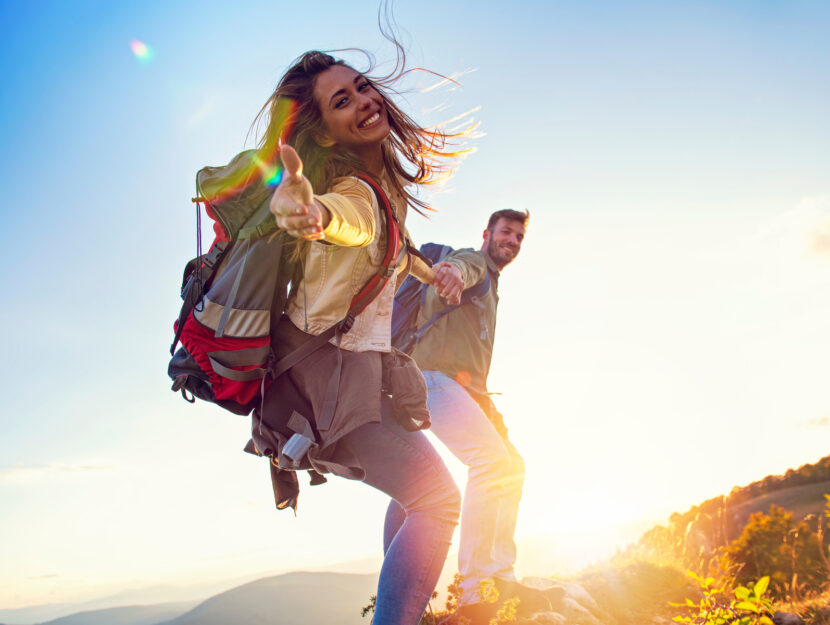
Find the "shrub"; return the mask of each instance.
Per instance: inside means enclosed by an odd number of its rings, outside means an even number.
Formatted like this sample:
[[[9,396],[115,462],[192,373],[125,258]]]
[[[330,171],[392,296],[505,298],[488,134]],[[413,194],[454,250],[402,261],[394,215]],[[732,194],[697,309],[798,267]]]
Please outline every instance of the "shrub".
[[[818,537],[806,521],[794,522],[792,514],[777,506],[771,506],[769,514],[756,513],[751,516],[741,535],[725,548],[722,563],[724,569],[732,573],[737,584],[744,584],[765,574],[769,574],[771,578],[770,593],[774,598],[782,599],[788,597],[796,600],[801,591],[815,592],[821,588],[827,580]]]
[[[715,587],[715,578],[705,578],[689,573],[698,583],[702,592],[702,596],[698,603],[688,598],[685,604],[671,604],[685,609],[686,613],[673,618],[675,622],[699,625],[772,625],[772,602],[764,596],[770,581],[768,577],[761,578],[757,583],[746,586],[740,586],[734,589],[734,600],[725,589]]]

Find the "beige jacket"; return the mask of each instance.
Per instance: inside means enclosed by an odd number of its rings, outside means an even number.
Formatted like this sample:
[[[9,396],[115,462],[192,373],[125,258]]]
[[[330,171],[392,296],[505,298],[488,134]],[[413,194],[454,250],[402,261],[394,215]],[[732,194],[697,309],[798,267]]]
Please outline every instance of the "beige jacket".
[[[328,193],[314,197],[330,211],[331,219],[324,232],[324,239],[310,243],[303,262],[304,277],[286,308],[286,313],[296,327],[310,334],[318,335],[345,317],[353,297],[378,270],[386,250],[384,218],[375,194],[367,184],[356,178],[349,177],[335,180]],[[384,178],[381,183],[400,225],[401,238],[398,242],[397,280],[389,280],[375,300],[357,317],[351,330],[342,336],[341,347],[354,352],[371,351],[388,352],[391,348],[391,313],[398,282],[406,276],[409,263],[405,243],[408,235],[404,226],[407,210],[406,202]],[[419,279],[429,281],[430,271],[418,261],[411,270]]]

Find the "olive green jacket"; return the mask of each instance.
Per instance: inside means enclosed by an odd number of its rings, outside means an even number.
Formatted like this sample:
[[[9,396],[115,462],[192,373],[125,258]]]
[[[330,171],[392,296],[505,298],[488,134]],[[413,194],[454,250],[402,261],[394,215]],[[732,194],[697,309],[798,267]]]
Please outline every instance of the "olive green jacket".
[[[439,371],[454,379],[474,395],[487,395],[486,382],[492,357],[498,299],[497,286],[499,270],[485,252],[467,248],[452,252],[444,260],[452,263],[460,269],[466,290],[480,282],[488,270],[490,274],[490,289],[479,303],[470,302],[445,315],[429,328],[411,353],[422,371]],[[418,314],[417,328],[424,324],[447,304],[438,296],[434,288],[428,287],[425,302]]]

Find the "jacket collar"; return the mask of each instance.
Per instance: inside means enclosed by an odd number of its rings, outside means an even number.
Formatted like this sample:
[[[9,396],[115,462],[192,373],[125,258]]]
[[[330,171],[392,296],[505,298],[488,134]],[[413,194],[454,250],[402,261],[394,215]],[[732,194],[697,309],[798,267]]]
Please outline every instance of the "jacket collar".
[[[500,273],[500,269],[486,251],[487,250],[480,250],[480,252],[483,256],[486,262],[489,269],[497,275],[501,274]]]

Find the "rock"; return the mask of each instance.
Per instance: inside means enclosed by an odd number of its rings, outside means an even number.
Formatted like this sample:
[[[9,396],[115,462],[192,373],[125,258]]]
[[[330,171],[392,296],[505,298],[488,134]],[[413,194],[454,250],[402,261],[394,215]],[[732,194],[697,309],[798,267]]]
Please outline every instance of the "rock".
[[[532,577],[526,577],[522,579],[522,584],[544,591],[551,602],[552,612],[546,612],[535,615],[534,619],[549,619],[538,621],[530,621],[536,623],[553,623],[565,625],[607,625],[615,623],[614,619],[602,609],[588,591],[581,585],[576,583],[556,581],[548,578]]]
[[[551,579],[536,577],[525,577],[521,581],[524,585],[546,591],[555,608],[561,602],[561,598],[564,589],[564,595],[573,599],[583,606],[590,610],[597,611],[598,607],[592,596],[579,584],[562,582],[557,582]]]
[[[773,616],[773,622],[777,625],[804,625],[804,621],[797,615],[792,613],[782,612],[776,612]]]
[[[525,622],[534,625],[568,625],[564,616],[555,612],[542,612],[536,614]]]
[[[561,585],[565,588],[566,596],[573,599],[581,605],[590,610],[596,612],[600,611],[599,607],[594,599],[585,588],[577,584],[571,583]]]
[[[591,611],[570,597],[565,597],[561,604],[563,604],[560,610],[561,615],[564,617],[566,623],[572,623],[582,625],[604,625],[601,621],[597,619]]]
[[[546,590],[556,585],[560,585],[553,580],[548,578],[538,577],[525,577],[520,580],[522,584],[541,590]]]

